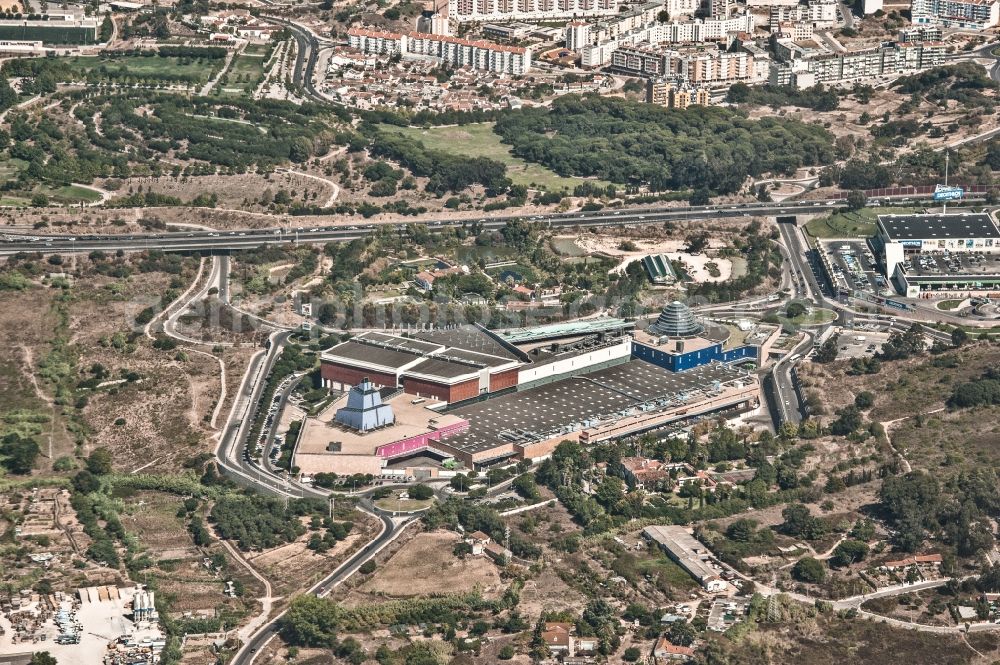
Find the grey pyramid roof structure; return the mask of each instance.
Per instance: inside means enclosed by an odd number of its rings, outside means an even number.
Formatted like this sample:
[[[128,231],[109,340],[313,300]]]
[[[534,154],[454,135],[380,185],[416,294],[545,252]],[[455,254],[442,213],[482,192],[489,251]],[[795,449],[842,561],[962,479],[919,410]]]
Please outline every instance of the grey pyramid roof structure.
[[[383,403],[380,391],[366,377],[358,385],[351,388],[348,395],[347,404],[335,413],[335,422],[360,432],[365,432],[394,424],[394,414],[391,406]]]

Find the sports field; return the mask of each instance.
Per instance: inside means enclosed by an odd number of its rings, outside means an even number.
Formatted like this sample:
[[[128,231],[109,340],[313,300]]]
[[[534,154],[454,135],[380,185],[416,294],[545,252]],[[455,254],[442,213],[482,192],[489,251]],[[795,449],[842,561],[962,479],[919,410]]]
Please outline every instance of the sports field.
[[[381,125],[381,129],[400,133],[423,142],[427,147],[459,155],[474,157],[486,157],[506,164],[508,177],[516,184],[551,191],[566,189],[571,192],[575,186],[585,182],[590,182],[605,186],[608,182],[560,176],[543,166],[527,162],[511,154],[510,147],[502,143],[499,136],[493,132],[493,123],[479,123],[470,125],[425,128]]]

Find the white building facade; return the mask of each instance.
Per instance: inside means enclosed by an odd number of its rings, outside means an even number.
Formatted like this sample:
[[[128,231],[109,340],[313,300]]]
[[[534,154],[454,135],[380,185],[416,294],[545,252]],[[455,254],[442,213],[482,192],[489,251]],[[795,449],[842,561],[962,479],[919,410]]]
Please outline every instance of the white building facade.
[[[515,75],[525,74],[531,67],[531,50],[523,47],[509,46],[483,41],[472,41],[449,36],[413,32],[405,34],[378,31],[361,28],[353,28],[348,31],[349,46],[365,53],[400,55],[404,57],[431,57],[458,67],[466,66],[471,68]]]
[[[617,14],[619,10],[619,0],[448,0],[448,17],[458,23],[479,22],[530,21],[538,21],[608,16]]]
[[[982,30],[997,26],[1000,21],[1000,0],[912,0],[912,22],[916,25],[927,24],[950,28]]]

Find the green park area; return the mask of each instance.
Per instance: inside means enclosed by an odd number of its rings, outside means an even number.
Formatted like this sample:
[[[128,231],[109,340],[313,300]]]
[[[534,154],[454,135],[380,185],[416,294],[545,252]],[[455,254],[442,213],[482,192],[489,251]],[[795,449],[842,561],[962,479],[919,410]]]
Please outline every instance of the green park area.
[[[434,498],[423,499],[405,498],[400,498],[400,493],[395,492],[389,497],[378,499],[374,502],[378,508],[385,511],[400,512],[412,512],[424,510],[430,507],[434,502]]]
[[[45,196],[50,204],[62,205],[67,204],[91,203],[100,200],[101,196],[98,191],[85,187],[74,185],[66,185],[60,186],[44,184],[29,186],[7,190],[0,197],[0,207],[14,207],[31,205],[33,197],[40,194]],[[0,183],[16,179],[19,173],[28,166],[24,161],[17,159],[0,160]]]
[[[186,58],[150,54],[121,56],[110,58],[102,56],[78,56],[55,59],[66,66],[67,78],[116,79],[128,78],[136,80],[147,79],[158,81],[180,81],[192,83],[206,83],[224,61],[217,59]]]
[[[264,66],[267,60],[268,53],[259,49],[250,50],[252,45],[234,58],[229,68],[221,79],[216,89],[221,96],[237,96],[246,93],[252,93],[264,75]]]
[[[817,325],[829,323],[837,319],[837,315],[834,311],[826,309],[815,308],[810,310],[806,313],[786,320],[793,325]]]
[[[810,235],[816,238],[836,238],[869,237],[874,235],[878,214],[907,214],[920,212],[920,209],[903,207],[881,208],[870,208],[866,207],[855,211],[844,211],[811,220],[807,223],[805,228]]]
[[[588,182],[604,187],[610,183],[603,181],[560,176],[544,166],[530,163],[513,155],[509,146],[501,142],[500,138],[493,130],[493,123],[478,123],[459,126],[435,127],[426,128],[380,125],[380,129],[399,133],[422,142],[426,148],[439,150],[452,154],[468,157],[485,157],[501,162],[507,166],[507,174],[513,183],[553,191],[564,189],[572,191],[575,186]]]

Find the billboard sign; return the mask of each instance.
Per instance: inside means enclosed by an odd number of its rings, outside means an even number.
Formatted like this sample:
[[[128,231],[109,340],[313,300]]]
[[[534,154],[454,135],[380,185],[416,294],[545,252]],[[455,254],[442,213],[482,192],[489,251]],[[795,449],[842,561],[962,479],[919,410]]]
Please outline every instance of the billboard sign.
[[[957,200],[963,198],[964,194],[963,188],[959,187],[946,186],[942,185],[937,185],[933,194],[933,200],[938,201],[942,201]]]

